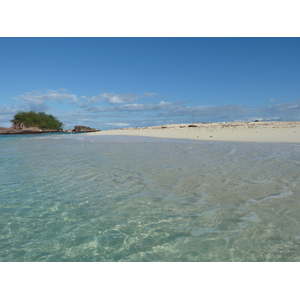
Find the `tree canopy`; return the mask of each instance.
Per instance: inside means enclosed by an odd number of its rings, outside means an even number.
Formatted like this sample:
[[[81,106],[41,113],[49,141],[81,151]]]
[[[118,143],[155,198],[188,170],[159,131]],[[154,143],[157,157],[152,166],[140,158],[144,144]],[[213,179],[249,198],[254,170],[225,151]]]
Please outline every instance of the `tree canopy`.
[[[15,124],[19,124],[23,123],[26,127],[37,127],[41,129],[42,130],[50,130],[63,131],[62,127],[65,125],[57,119],[57,118],[52,115],[41,112],[37,113],[33,111],[28,111],[30,112],[21,112],[17,113],[11,121]]]

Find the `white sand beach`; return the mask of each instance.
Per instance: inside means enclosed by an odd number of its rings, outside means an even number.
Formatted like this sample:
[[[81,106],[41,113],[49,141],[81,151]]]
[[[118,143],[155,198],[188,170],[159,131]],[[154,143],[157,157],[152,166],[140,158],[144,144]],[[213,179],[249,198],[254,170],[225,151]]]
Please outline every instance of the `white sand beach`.
[[[149,127],[129,128],[125,128],[114,130],[106,130],[87,134],[94,135],[115,135],[138,136],[142,136],[164,138],[191,139],[196,140],[229,141],[258,142],[272,142],[295,143],[300,143],[300,121],[282,122],[284,121],[269,121],[267,122],[238,122],[206,123],[184,124],[174,124]]]

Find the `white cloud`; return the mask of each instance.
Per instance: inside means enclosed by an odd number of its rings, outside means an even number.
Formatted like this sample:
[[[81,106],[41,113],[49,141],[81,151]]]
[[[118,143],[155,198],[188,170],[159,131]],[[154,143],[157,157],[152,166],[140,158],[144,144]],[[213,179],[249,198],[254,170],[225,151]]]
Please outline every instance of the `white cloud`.
[[[19,95],[12,99],[21,100],[32,103],[37,104],[43,103],[47,101],[55,101],[59,102],[76,101],[77,99],[76,95],[63,92],[67,90],[63,89],[62,89],[57,91],[55,90],[47,90],[44,92],[40,91],[42,90],[37,90],[32,92],[28,92],[23,95]]]
[[[292,102],[282,103],[274,104],[276,105],[267,106],[264,111],[268,114],[278,114],[284,116],[284,115],[295,116],[300,116],[300,100],[296,100]]]
[[[92,106],[98,103],[107,103],[111,105],[121,105],[136,102],[142,97],[153,97],[157,95],[157,93],[142,93],[142,96],[135,93],[126,93],[122,94],[110,93],[103,93],[99,95],[95,95],[90,97],[83,95],[78,97],[74,94],[68,93],[66,89],[54,90],[49,89],[47,90],[37,90],[20,95],[19,95],[11,99],[19,101],[23,106],[26,110],[43,111],[47,111],[52,108],[47,104],[52,102],[67,103],[79,108],[87,108]]]
[[[89,108],[88,111],[95,112],[119,111],[145,111],[143,112],[150,111],[154,111],[167,110],[168,108],[172,110],[179,105],[176,103],[160,101],[161,102],[155,102],[144,104],[135,103],[129,104],[119,105],[110,107],[106,107],[98,106]]]
[[[28,92],[23,95],[19,95],[16,97],[12,98],[13,100],[17,100],[21,103],[23,110],[46,111],[50,110],[51,108],[50,106],[45,103],[48,102],[57,102],[61,103],[74,102],[78,101],[76,95],[67,93],[65,89],[61,89],[59,90],[37,90],[32,92]]]
[[[118,127],[126,127],[149,126],[162,124],[183,123],[187,123],[192,121],[192,111],[194,111],[195,122],[204,122],[241,121],[253,121],[257,119],[264,121],[279,120],[299,120],[300,112],[300,100],[287,103],[278,103],[274,105],[259,107],[250,107],[234,104],[219,106],[186,106],[186,102],[173,102],[159,101],[147,103],[130,103],[107,106],[92,106],[86,109],[81,109],[68,117],[69,124],[80,125],[80,122],[85,122],[81,125],[85,125],[100,129],[106,129]],[[65,119],[61,120],[66,123]]]
[[[59,118],[69,128],[75,125],[84,125],[100,129],[104,127],[149,126],[152,124],[183,123],[192,121],[192,111],[194,111],[195,122],[216,122],[240,120],[249,121],[257,119],[264,120],[300,120],[300,100],[285,103],[268,103],[271,105],[258,107],[249,107],[244,105],[230,104],[221,106],[205,105],[192,106],[191,104],[184,101],[180,102],[164,101],[155,101],[149,102],[150,98],[159,99],[158,93],[143,93],[139,94],[131,93],[122,94],[110,93],[104,93],[90,97],[84,96],[79,96],[69,93],[64,89],[58,90],[38,90],[20,95],[14,98],[17,104],[10,106],[5,104],[0,107],[0,127],[8,123],[16,112],[29,110],[49,112]],[[62,111],[55,111],[49,106],[55,102],[58,104],[64,104]],[[276,99],[270,99],[269,102],[274,102]],[[69,103],[70,109],[66,108]],[[143,101],[137,102],[142,98]]]
[[[0,115],[4,115],[16,113],[18,110],[18,109],[11,107],[9,107],[9,106],[5,104],[1,106],[0,109]]]
[[[133,102],[133,101],[137,101],[139,98],[140,97],[136,94],[126,94],[116,95],[112,93],[108,94],[103,94],[103,98],[104,97],[108,100],[110,104],[121,104]]]
[[[156,96],[158,94],[156,93],[143,93],[141,94],[145,97],[152,97],[152,98]]]
[[[82,108],[85,108],[94,104],[102,102],[106,102],[113,105],[120,104],[130,103],[138,100],[141,97],[137,94],[133,93],[120,94],[110,93],[101,93],[103,94],[93,96],[91,97],[81,96],[80,99],[72,102],[75,106]]]
[[[126,127],[130,126],[130,123],[103,123],[103,124],[115,127]]]

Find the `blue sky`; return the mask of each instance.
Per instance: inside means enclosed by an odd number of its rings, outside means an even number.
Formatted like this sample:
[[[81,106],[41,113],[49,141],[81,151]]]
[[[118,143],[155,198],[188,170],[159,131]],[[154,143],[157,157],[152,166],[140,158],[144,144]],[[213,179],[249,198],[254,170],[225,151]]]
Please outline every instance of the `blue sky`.
[[[0,97],[0,126],[11,127],[10,121],[15,113],[28,110],[41,111],[52,114],[65,124],[65,129],[72,128],[76,125],[84,125],[100,129],[110,129],[124,127],[149,126],[177,123],[191,123],[193,110],[195,122],[216,122],[266,120],[300,120],[300,38],[292,38],[150,38],[4,38],[0,39],[0,78],[1,82]]]

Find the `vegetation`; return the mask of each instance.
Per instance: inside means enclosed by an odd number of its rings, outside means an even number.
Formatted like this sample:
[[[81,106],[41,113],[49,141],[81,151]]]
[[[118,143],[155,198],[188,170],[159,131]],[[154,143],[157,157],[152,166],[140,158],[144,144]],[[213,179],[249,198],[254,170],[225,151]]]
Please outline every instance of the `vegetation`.
[[[90,130],[94,130],[92,128],[85,126],[80,126],[76,125],[75,127],[75,131],[81,131]]]
[[[41,129],[42,130],[48,130],[63,131],[62,127],[65,125],[57,119],[57,118],[52,115],[44,114],[46,113],[42,112],[37,113],[33,111],[28,111],[30,112],[21,112],[17,113],[11,121],[15,124],[19,124],[23,123],[26,127],[37,127]]]

